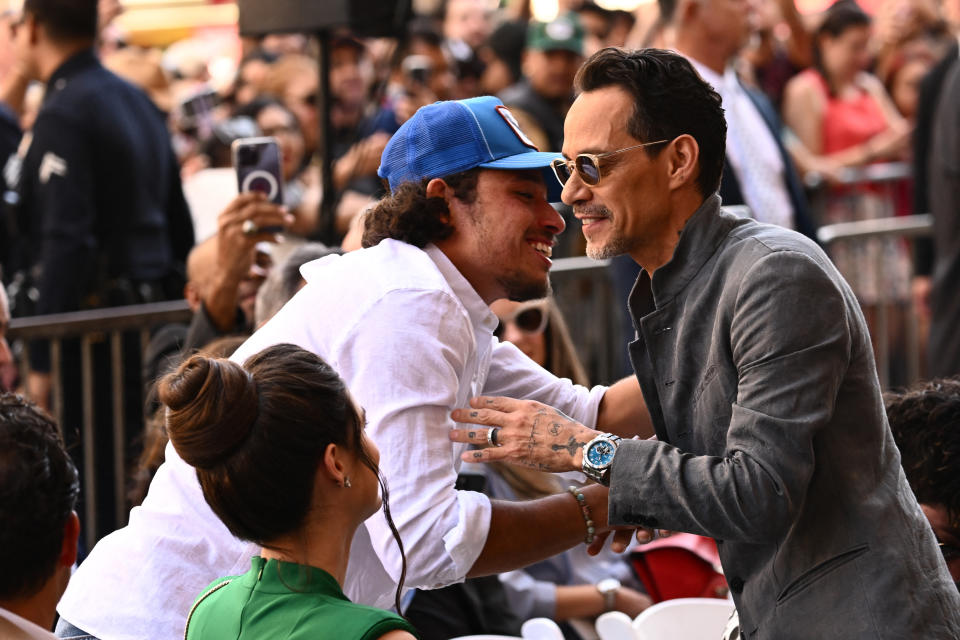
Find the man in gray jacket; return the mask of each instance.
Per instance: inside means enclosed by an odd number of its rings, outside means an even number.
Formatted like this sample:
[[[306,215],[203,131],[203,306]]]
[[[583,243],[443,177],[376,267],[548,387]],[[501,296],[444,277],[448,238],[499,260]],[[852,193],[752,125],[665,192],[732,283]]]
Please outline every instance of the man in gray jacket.
[[[628,52],[608,48],[591,57],[577,75],[578,96],[565,121],[564,159],[553,164],[567,202],[582,222],[589,256],[599,258],[628,253],[643,269],[628,302],[637,333],[629,351],[658,438],[651,440],[626,440],[592,431],[543,404],[500,398],[474,398],[471,409],[454,411],[454,420],[489,425],[499,446],[464,453],[472,461],[505,460],[552,471],[579,470],[610,487],[609,522],[697,533],[715,538],[745,638],[960,638],[960,599],[929,527],[905,479],[885,415],[867,328],[855,297],[823,252],[801,234],[723,213],[716,193],[723,167],[725,128],[720,98],[679,55],[655,50]],[[452,439],[486,444],[489,429],[453,430]]]

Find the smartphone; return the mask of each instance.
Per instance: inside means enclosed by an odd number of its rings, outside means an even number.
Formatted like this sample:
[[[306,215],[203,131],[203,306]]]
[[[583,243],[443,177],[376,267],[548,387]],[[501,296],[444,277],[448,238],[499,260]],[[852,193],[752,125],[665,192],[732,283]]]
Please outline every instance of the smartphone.
[[[197,130],[200,137],[207,137],[213,124],[213,112],[220,102],[220,95],[214,90],[209,88],[200,91],[183,101],[180,105],[182,127]]]
[[[277,204],[284,204],[281,153],[276,137],[253,137],[251,138],[239,138],[231,144],[233,163],[236,172],[239,192],[259,191],[266,194],[270,201]],[[262,229],[266,232],[280,232],[281,228],[274,229]]]

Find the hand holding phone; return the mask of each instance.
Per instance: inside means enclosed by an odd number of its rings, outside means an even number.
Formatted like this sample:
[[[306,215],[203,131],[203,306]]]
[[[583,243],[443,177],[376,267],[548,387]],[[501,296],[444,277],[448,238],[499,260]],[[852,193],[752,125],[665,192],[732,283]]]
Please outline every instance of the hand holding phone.
[[[283,179],[280,149],[276,138],[270,137],[237,138],[231,145],[233,160],[238,182],[238,189],[241,193],[254,191],[264,193],[269,201],[279,205],[283,205]],[[281,233],[284,227],[265,227],[256,229],[255,233]]]

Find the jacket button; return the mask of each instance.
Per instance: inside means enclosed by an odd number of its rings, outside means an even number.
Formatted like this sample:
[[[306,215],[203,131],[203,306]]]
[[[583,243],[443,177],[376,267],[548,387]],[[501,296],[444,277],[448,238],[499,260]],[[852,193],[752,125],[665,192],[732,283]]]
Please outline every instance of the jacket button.
[[[742,578],[735,576],[729,580],[729,586],[732,592],[738,594],[742,593],[745,584]]]

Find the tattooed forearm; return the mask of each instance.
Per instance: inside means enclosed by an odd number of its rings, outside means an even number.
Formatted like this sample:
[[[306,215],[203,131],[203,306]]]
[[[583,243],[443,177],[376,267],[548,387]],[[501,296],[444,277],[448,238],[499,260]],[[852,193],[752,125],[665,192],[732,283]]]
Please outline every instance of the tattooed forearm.
[[[575,455],[577,450],[583,447],[587,443],[576,440],[572,435],[566,445],[561,445],[557,444],[551,445],[551,449],[554,451],[566,450],[571,456]]]

